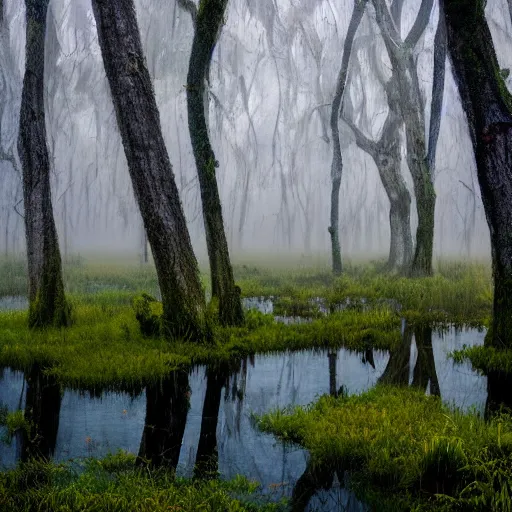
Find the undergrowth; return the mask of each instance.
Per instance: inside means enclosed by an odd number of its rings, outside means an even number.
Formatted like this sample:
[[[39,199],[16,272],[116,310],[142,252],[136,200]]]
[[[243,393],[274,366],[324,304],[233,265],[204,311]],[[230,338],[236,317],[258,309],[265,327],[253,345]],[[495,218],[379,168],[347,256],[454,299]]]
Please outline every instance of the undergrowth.
[[[512,349],[499,349],[489,346],[475,346],[471,347],[464,347],[463,349],[455,351],[450,354],[454,361],[459,364],[469,360],[473,368],[484,374],[491,372],[500,372],[512,374]]]
[[[21,464],[15,469],[0,474],[0,510],[23,512],[36,511],[45,512],[63,511],[100,512],[126,512],[130,511],[151,512],[194,512],[199,511],[210,512],[276,511],[285,509],[282,504],[269,503],[267,498],[258,495],[258,485],[242,477],[225,482],[219,480],[199,481],[176,478],[171,471],[164,469],[142,469],[135,467],[135,456],[121,452],[101,460],[90,459],[62,464],[44,462],[36,460]]]
[[[276,323],[272,315],[266,315],[253,311],[248,313],[246,326],[242,328],[216,328],[214,344],[168,342],[161,338],[143,337],[131,306],[100,301],[96,304],[83,303],[77,297],[73,301],[74,323],[70,328],[62,329],[51,328],[35,331],[27,329],[27,312],[0,312],[0,365],[26,371],[36,362],[63,385],[91,389],[128,389],[137,388],[168,375],[170,371],[193,364],[225,361],[257,353],[332,347],[344,347],[354,350],[363,350],[370,348],[390,349],[400,343],[400,317],[386,309],[359,312],[347,311],[334,314],[300,325]]]
[[[351,486],[357,494],[371,505],[379,504],[378,510],[385,510],[384,503],[390,503],[390,510],[432,510],[436,508],[451,510],[510,510],[512,481],[512,419],[506,415],[499,415],[487,422],[477,416],[450,410],[437,398],[412,389],[379,386],[361,395],[337,398],[325,396],[308,407],[274,412],[261,417],[258,424],[263,431],[272,432],[281,439],[298,443],[309,450],[313,464],[334,466],[340,471],[351,470]]]

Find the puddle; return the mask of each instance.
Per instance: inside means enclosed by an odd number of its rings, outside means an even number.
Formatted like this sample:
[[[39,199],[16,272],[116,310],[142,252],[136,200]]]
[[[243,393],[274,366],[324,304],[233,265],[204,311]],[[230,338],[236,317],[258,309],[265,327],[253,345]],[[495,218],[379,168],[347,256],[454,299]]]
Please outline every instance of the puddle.
[[[26,297],[22,296],[4,296],[0,298],[0,311],[8,311],[21,310],[28,309],[28,301]]]
[[[275,498],[296,495],[306,496],[312,510],[365,510],[362,504],[337,484],[341,475],[328,476],[334,488],[326,490],[324,484],[312,487],[307,453],[298,447],[280,444],[273,436],[261,433],[254,428],[252,415],[288,406],[308,404],[324,393],[360,393],[383,381],[421,386],[427,392],[439,394],[445,402],[484,413],[487,396],[487,378],[480,376],[467,365],[455,366],[446,356],[448,352],[463,346],[483,343],[485,333],[474,330],[458,331],[452,328],[442,335],[429,329],[413,332],[405,328],[403,345],[392,354],[373,350],[362,354],[341,349],[336,351],[308,351],[255,356],[238,362],[238,367],[213,371],[200,366],[189,373],[175,373],[167,380],[135,397],[125,393],[105,393],[99,398],[74,390],[65,390],[63,395],[55,384],[33,372],[25,380],[21,373],[4,369],[0,375],[0,399],[11,411],[30,403],[41,416],[32,420],[42,426],[38,434],[48,442],[35,449],[53,454],[56,460],[91,456],[100,457],[121,448],[159,464],[177,465],[179,475],[193,476],[196,461],[204,463],[197,466],[217,471],[226,479],[241,474],[261,482],[265,492]],[[0,444],[0,466],[11,468],[27,448],[20,437],[10,445]],[[309,483],[304,492],[300,488],[304,482]]]

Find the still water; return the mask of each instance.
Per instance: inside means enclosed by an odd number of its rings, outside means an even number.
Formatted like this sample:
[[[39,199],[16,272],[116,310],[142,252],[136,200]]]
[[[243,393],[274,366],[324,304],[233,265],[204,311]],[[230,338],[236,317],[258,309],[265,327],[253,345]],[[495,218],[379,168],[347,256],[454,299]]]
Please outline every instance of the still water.
[[[120,449],[144,456],[156,463],[176,465],[179,474],[191,476],[200,463],[228,478],[241,474],[262,484],[264,493],[275,499],[293,494],[305,479],[308,459],[307,452],[295,446],[283,445],[272,436],[259,432],[254,425],[253,416],[278,408],[308,404],[324,393],[360,393],[380,382],[415,385],[424,388],[426,392],[440,395],[445,403],[484,413],[487,396],[487,378],[479,375],[467,365],[453,365],[446,353],[466,345],[482,344],[485,333],[474,330],[458,331],[451,328],[441,334],[428,329],[416,331],[405,329],[402,346],[392,354],[379,351],[356,353],[342,349],[335,351],[307,351],[254,356],[237,362],[228,368],[195,368],[188,373],[176,373],[164,382],[135,396],[125,393],[104,392],[100,397],[91,397],[88,393],[67,389],[63,392],[36,371],[27,376],[6,368],[0,371],[0,401],[10,410],[24,408],[27,402],[42,415],[37,423],[44,424],[40,433],[47,442],[43,448],[58,461],[87,456],[100,457]],[[365,506],[337,484],[345,476],[335,475],[332,489],[306,491],[306,510],[366,510]],[[15,438],[11,444],[0,443],[0,464],[2,468],[12,467],[23,452],[21,439]],[[46,389],[42,394],[33,389]]]

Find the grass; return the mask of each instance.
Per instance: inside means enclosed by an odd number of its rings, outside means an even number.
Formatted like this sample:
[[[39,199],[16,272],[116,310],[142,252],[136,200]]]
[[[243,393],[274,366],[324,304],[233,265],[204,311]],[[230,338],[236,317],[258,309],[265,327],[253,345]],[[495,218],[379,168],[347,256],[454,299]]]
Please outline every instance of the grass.
[[[472,325],[488,325],[492,309],[492,286],[491,271],[488,265],[476,263],[468,264],[444,262],[439,262],[435,277],[412,279],[380,272],[379,264],[346,265],[344,275],[335,278],[328,269],[307,268],[290,270],[250,267],[235,267],[235,276],[244,296],[279,297],[280,304],[290,309],[291,304],[297,304],[300,310],[307,309],[308,299],[323,298],[327,308],[333,308],[350,300],[356,306],[364,302],[365,306],[386,303],[400,310],[402,315],[412,321],[433,321]],[[309,304],[310,311],[315,314],[315,304]]]
[[[241,477],[225,482],[217,480],[203,482],[176,478],[171,471],[163,469],[140,469],[135,467],[135,456],[121,452],[101,460],[90,459],[62,464],[34,461],[19,465],[16,469],[0,474],[0,509],[21,512],[37,510],[41,512],[67,511],[108,512],[138,511],[143,512],[194,512],[199,511],[210,512],[247,512],[284,510],[284,505],[272,503],[258,494],[258,485]]]
[[[357,494],[372,505],[379,504],[378,510],[385,510],[384,503],[389,503],[389,510],[433,510],[437,508],[451,510],[511,510],[512,470],[512,421],[509,416],[500,415],[487,422],[473,414],[464,414],[446,408],[438,398],[426,395],[414,389],[378,386],[362,395],[338,398],[324,396],[309,407],[274,412],[259,418],[259,427],[264,431],[273,433],[281,439],[298,443],[309,450],[313,464],[324,465],[351,470],[351,486]],[[499,495],[503,489],[509,493],[507,498]]]
[[[318,314],[318,306],[310,303],[310,299],[322,298],[328,310],[350,299],[356,306],[362,299],[367,304],[380,304],[385,301],[400,309],[402,314],[412,320],[431,320],[461,324],[487,325],[492,310],[492,279],[490,265],[476,262],[468,263],[445,261],[437,261],[435,277],[411,279],[381,272],[383,266],[381,262],[346,263],[343,276],[333,277],[327,261],[318,259],[313,262],[294,260],[285,264],[274,258],[257,260],[256,265],[248,263],[234,265],[235,278],[242,291],[243,297],[277,297],[277,312],[314,316]],[[110,299],[128,304],[135,293],[145,292],[155,295],[158,288],[156,273],[153,265],[137,265],[125,260],[92,259],[87,261],[77,257],[64,263],[64,277],[67,293],[84,297],[101,293],[105,300]],[[26,295],[26,265],[23,261],[0,259],[0,295]],[[200,275],[205,288],[209,289],[209,276],[206,270]]]
[[[77,257],[63,265],[68,298],[73,308],[75,324],[67,330],[28,331],[26,312],[0,312],[0,365],[26,370],[36,361],[66,386],[100,389],[133,389],[155,380],[182,366],[243,357],[259,352],[343,347],[354,350],[371,348],[390,349],[400,343],[400,321],[403,316],[412,324],[428,321],[482,326],[488,322],[492,303],[490,269],[482,264],[438,263],[436,277],[412,280],[379,272],[379,264],[346,264],[344,276],[334,278],[325,263],[308,266],[297,260],[291,270],[275,264],[259,261],[257,267],[249,265],[235,265],[235,274],[244,296],[274,296],[275,314],[306,316],[312,321],[299,325],[276,324],[271,317],[250,312],[247,326],[240,329],[215,328],[215,341],[212,345],[170,343],[154,338],[143,338],[131,306],[132,299],[142,292],[155,293],[157,288],[156,274],[153,265],[140,266],[121,261],[83,260]],[[25,265],[18,261],[0,260],[0,295],[22,293],[26,285]],[[342,311],[326,315],[320,311],[319,298],[327,308],[335,311],[343,303]]]
[[[390,310],[382,309],[365,312],[345,311],[299,325],[286,325],[275,322],[272,316],[254,312],[249,312],[247,326],[243,328],[216,328],[215,343],[210,345],[174,342],[170,343],[162,339],[142,337],[132,308],[112,300],[99,299],[96,305],[76,298],[72,301],[75,321],[72,327],[65,329],[50,328],[38,332],[27,328],[27,312],[0,312],[0,365],[24,371],[37,362],[50,374],[54,375],[62,385],[91,389],[136,389],[163,377],[173,370],[194,364],[229,360],[254,354],[290,350],[294,351],[313,348],[344,347],[354,350],[363,350],[370,347],[388,349],[400,344],[400,318]]]
[[[494,347],[486,346],[475,346],[473,347],[465,347],[461,350],[455,351],[450,354],[454,361],[459,364],[469,360],[473,368],[479,371],[483,374],[487,374],[490,372],[500,372],[512,374],[512,349],[498,349]]]

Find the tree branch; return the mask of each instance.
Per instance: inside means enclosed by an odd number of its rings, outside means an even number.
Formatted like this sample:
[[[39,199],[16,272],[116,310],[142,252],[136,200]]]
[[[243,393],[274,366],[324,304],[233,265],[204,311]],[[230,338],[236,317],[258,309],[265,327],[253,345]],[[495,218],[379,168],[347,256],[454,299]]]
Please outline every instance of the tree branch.
[[[194,0],[177,0],[177,3],[180,8],[190,14],[192,22],[194,29],[196,28],[197,12],[197,8],[193,1]]]
[[[409,48],[414,48],[418,42],[421,36],[425,30],[428,24],[433,5],[433,0],[422,0],[422,2],[417,16],[412,28],[411,29],[405,40],[405,45]]]

